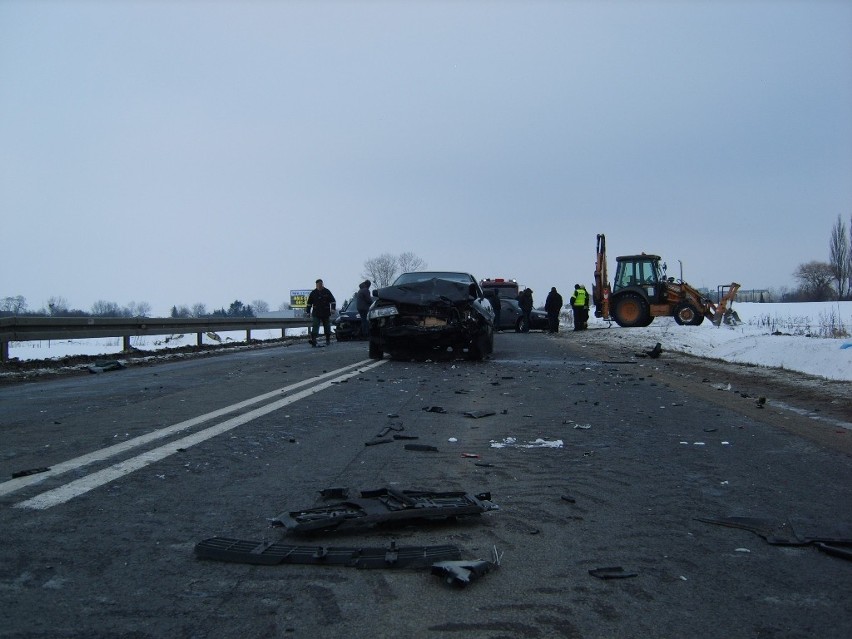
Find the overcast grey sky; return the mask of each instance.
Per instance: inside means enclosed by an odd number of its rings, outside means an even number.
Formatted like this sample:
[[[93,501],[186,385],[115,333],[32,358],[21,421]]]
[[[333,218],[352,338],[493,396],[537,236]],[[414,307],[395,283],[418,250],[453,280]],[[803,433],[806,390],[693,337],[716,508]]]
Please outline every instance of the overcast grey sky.
[[[642,252],[662,254],[674,276],[682,259],[687,282],[712,288],[736,280],[746,288],[793,287],[795,266],[811,260],[828,261],[830,232],[839,214],[848,226],[852,213],[852,1],[801,1],[301,2],[0,0],[0,211],[3,243],[0,297],[23,295],[34,310],[56,295],[87,311],[96,300],[149,302],[155,314],[166,314],[173,305],[204,303],[211,309],[262,298],[276,309],[293,289],[310,288],[319,276],[340,300],[357,288],[365,260],[383,253],[415,252],[433,269],[470,271],[477,277],[513,277],[533,289],[540,304],[552,285],[567,293],[576,281],[591,285],[596,233],[606,233],[610,256]]]

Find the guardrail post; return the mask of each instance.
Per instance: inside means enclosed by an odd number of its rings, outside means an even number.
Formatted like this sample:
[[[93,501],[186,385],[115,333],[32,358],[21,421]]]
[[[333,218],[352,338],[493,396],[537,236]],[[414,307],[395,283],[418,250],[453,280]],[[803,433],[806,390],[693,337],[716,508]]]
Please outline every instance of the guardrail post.
[[[0,362],[7,362],[9,358],[9,342],[4,340],[0,341]]]
[[[125,335],[124,337],[123,335],[123,352],[129,352],[131,349],[130,337],[129,335]]]
[[[251,329],[246,329],[246,343],[250,343],[251,341]]]
[[[197,346],[202,346],[203,339],[202,337],[203,333],[199,332],[195,335],[197,335]]]

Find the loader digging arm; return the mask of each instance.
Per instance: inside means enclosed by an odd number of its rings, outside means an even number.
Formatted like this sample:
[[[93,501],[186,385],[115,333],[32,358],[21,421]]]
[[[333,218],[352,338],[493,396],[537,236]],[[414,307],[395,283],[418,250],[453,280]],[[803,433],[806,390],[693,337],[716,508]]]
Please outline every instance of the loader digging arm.
[[[606,243],[604,234],[597,234],[596,261],[594,275],[593,296],[593,300],[595,307],[595,316],[611,322],[609,300],[611,290],[608,280],[606,256]]]

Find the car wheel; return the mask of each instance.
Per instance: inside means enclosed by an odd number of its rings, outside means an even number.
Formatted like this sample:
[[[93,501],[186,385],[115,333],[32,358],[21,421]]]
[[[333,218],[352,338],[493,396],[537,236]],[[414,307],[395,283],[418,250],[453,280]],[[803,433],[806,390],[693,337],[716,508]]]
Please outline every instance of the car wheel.
[[[369,358],[374,359],[383,359],[383,351],[381,345],[376,341],[371,339],[369,342]]]

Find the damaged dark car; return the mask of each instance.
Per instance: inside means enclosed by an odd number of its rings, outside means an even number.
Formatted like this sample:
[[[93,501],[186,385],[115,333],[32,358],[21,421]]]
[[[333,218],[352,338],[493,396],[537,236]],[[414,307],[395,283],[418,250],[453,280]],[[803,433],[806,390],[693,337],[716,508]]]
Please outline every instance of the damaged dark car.
[[[468,272],[403,272],[392,285],[374,291],[374,302],[369,312],[370,333],[369,342],[369,357],[380,360],[387,352],[392,358],[465,357],[472,360],[481,360],[493,351],[494,313],[477,280]]]

